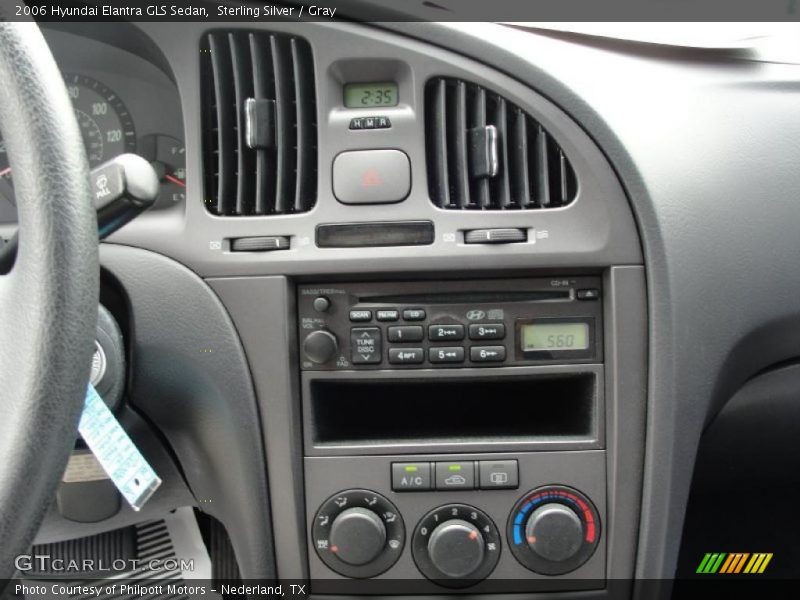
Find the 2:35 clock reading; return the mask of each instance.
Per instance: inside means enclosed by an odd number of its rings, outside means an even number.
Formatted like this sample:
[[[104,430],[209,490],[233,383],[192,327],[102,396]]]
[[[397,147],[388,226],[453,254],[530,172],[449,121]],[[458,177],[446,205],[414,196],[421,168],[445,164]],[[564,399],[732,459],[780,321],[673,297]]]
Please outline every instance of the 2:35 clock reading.
[[[344,103],[347,108],[363,108],[396,106],[398,103],[398,85],[393,82],[381,82],[379,83],[362,83],[346,84],[344,87]]]

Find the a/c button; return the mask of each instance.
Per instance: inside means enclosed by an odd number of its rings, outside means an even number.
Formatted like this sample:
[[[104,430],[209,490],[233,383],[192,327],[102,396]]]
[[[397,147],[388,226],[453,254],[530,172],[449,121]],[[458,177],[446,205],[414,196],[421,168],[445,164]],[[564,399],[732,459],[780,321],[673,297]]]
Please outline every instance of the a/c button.
[[[431,489],[431,464],[427,462],[420,463],[392,463],[392,487],[393,491],[422,491]]]
[[[409,160],[406,154],[398,150],[385,150],[342,151],[335,159],[333,165],[333,189],[335,197],[341,202],[347,204],[370,204],[399,202],[407,197],[410,191],[411,173]]]

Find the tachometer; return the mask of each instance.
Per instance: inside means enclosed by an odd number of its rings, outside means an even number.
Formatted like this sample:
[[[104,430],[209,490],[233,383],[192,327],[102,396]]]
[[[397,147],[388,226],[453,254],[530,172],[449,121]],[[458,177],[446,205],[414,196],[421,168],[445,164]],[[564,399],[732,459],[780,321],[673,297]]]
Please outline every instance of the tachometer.
[[[133,121],[125,105],[114,92],[101,82],[83,75],[67,74],[64,78],[68,94],[74,105],[76,118],[82,135],[90,167],[94,167],[114,157],[127,152],[135,152],[137,140]],[[4,143],[0,140],[0,194],[13,202],[12,171],[8,161]]]

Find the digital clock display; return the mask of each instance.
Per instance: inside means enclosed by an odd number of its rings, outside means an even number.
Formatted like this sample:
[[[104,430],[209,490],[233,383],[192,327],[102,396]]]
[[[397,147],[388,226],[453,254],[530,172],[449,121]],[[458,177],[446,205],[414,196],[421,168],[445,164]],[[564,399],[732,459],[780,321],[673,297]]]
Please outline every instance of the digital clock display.
[[[548,323],[543,322],[522,325],[520,330],[521,348],[523,352],[585,350],[589,348],[589,325],[584,322],[570,322]]]
[[[344,86],[344,103],[347,108],[361,108],[384,107],[396,106],[398,103],[398,85],[393,82],[385,82],[381,83],[362,83],[348,84]]]

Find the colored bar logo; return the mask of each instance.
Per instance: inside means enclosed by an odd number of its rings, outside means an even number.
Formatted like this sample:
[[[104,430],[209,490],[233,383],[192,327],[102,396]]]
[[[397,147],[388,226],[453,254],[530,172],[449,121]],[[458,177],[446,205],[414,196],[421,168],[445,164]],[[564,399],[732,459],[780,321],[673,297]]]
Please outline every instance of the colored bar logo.
[[[767,566],[773,557],[773,553],[706,553],[695,573],[702,574],[763,574]]]

